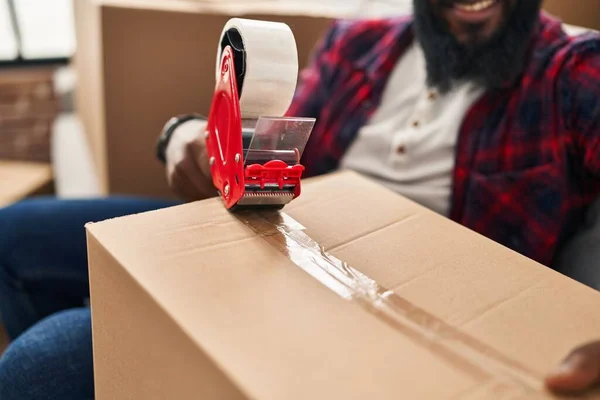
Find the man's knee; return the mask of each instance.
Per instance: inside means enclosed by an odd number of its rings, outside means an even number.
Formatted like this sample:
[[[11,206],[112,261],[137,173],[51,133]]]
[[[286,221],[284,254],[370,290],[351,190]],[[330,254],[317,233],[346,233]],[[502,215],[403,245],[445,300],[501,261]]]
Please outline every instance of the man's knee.
[[[87,199],[59,199],[51,197],[40,197],[22,201],[13,205],[0,209],[0,261],[4,250],[11,249],[11,246],[28,240],[53,241],[58,243],[67,242],[80,249],[85,247],[85,223],[94,222],[175,205],[173,202],[135,198],[122,198],[118,197]]]
[[[47,318],[30,329],[14,341],[0,360],[0,398],[4,400],[21,399],[93,399],[93,366],[90,309],[78,309],[63,312]]]
[[[40,198],[36,199],[25,200],[0,209],[0,260],[2,256],[2,253],[12,248],[18,243],[43,229],[48,217],[56,206],[52,204],[59,200],[48,198]]]
[[[85,223],[90,219],[87,215],[90,207],[81,207],[80,202],[69,200],[64,200],[48,197],[42,197],[33,199],[25,200],[0,210],[0,265],[4,268],[22,268],[24,264],[41,266],[61,260],[67,263],[85,264],[86,260],[85,231]]]

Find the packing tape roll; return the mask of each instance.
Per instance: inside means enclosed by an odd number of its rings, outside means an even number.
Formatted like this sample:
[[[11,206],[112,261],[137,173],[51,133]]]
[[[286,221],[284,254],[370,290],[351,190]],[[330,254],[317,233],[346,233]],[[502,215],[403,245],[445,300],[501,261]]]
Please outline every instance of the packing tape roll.
[[[241,112],[243,119],[256,119],[261,116],[281,117],[285,115],[292,101],[296,89],[299,70],[297,48],[293,33],[288,25],[282,23],[233,18],[225,25],[219,42],[216,72],[216,76],[218,80],[223,49],[229,44],[234,50],[234,55]]]

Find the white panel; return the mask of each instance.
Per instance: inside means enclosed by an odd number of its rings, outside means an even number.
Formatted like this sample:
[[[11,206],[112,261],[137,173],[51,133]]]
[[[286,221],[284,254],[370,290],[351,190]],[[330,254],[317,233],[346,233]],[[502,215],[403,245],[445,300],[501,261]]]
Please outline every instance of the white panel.
[[[405,15],[412,13],[412,4],[413,0],[362,0],[360,8],[357,17],[375,18],[390,17]]]
[[[12,26],[9,12],[8,3],[4,0],[0,0],[0,60],[12,60],[18,57],[18,52],[17,43],[14,35],[13,26]]]
[[[23,57],[31,59],[42,58],[48,58],[69,57],[73,55],[75,48],[74,22],[72,4],[72,0],[14,0],[22,38],[22,47],[21,52]]]
[[[412,6],[413,0],[274,0],[284,3],[296,3],[300,2],[304,3],[307,7],[317,6],[322,9],[325,7],[336,11],[341,15],[348,15],[354,18],[374,18],[391,17],[405,15],[412,13]]]
[[[97,197],[101,195],[100,187],[93,163],[91,154],[81,122],[75,114],[62,114],[56,119],[52,129],[51,152],[53,161],[53,171],[57,195],[61,198],[84,198]]]

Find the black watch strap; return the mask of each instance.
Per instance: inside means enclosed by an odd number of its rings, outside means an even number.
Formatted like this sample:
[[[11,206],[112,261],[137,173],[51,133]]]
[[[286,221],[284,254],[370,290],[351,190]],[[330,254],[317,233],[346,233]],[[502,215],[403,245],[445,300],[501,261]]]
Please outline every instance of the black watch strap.
[[[156,156],[163,164],[166,163],[166,150],[173,134],[178,127],[183,124],[189,121],[193,120],[197,120],[208,121],[205,117],[199,114],[186,114],[171,118],[165,125],[156,145]]]

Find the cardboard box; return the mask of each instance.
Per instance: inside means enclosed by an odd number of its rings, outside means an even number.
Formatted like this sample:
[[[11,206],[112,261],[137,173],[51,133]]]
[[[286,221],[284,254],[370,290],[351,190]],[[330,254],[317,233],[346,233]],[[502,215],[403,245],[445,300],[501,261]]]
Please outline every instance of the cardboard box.
[[[548,399],[540,380],[573,346],[598,337],[600,330],[599,293],[562,276],[393,193],[351,172],[314,179],[303,187],[303,195],[279,214],[255,216],[230,214],[217,199],[87,225],[97,399],[436,399]]]
[[[53,175],[51,166],[43,163],[0,161],[0,207],[4,207],[29,196],[40,194],[47,194],[53,192]]]
[[[569,24],[596,30],[600,30],[600,0],[579,0],[575,1],[563,0],[544,0],[544,8],[549,12]]]
[[[166,183],[164,167],[155,158],[154,147],[163,127],[169,118],[179,114],[195,112],[208,115],[214,89],[217,45],[223,26],[232,16],[285,22],[292,27],[297,41],[300,67],[306,65],[310,53],[335,16],[343,16],[343,9],[330,7],[324,1],[322,8],[315,7],[307,8],[300,2],[283,5],[273,1],[231,2],[205,2],[180,0],[141,0],[136,1],[74,0],[78,48],[76,63],[78,81],[76,107],[86,133],[103,194],[128,194],[173,197]]]

